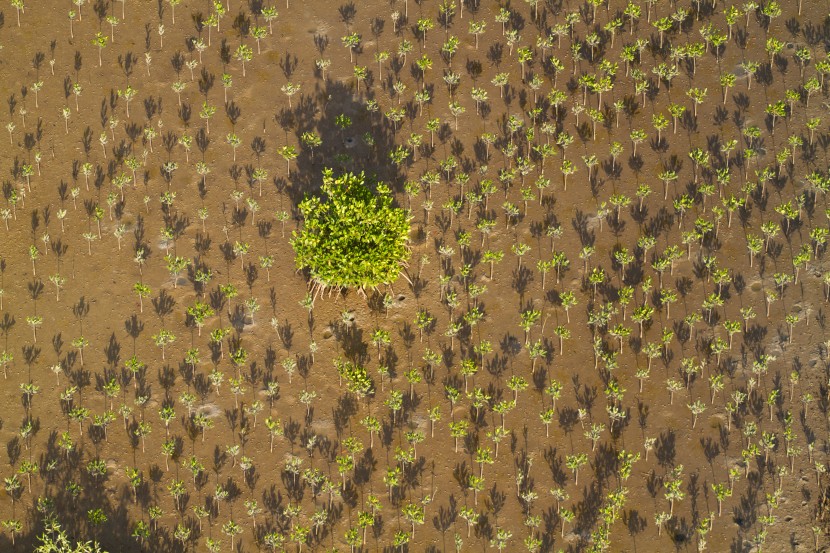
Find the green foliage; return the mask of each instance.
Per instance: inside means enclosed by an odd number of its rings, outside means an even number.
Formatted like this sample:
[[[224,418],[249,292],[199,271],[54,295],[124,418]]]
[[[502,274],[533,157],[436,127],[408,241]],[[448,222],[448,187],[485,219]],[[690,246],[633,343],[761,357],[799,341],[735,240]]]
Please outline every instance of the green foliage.
[[[35,553],[107,553],[101,549],[97,542],[83,541],[76,542],[67,537],[66,532],[62,530],[59,524],[54,521],[49,521],[44,531],[38,538],[40,545],[35,549]]]
[[[395,282],[410,255],[408,244],[411,217],[407,211],[393,206],[391,193],[385,185],[378,183],[374,193],[366,184],[364,174],[356,175],[349,172],[336,178],[330,168],[323,171],[322,196],[307,197],[299,206],[304,218],[304,229],[293,233],[292,245],[295,251],[297,268],[308,269],[315,284],[320,287],[355,288],[362,289]]]

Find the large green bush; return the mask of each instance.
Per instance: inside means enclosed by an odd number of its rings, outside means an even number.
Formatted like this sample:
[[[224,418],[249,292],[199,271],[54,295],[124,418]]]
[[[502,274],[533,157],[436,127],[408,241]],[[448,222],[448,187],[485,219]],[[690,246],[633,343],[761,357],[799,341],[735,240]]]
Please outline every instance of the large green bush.
[[[292,245],[296,254],[296,266],[301,269],[308,269],[315,285],[320,287],[351,288],[362,290],[394,282],[406,264],[410,254],[408,245],[411,217],[407,211],[394,206],[389,188],[381,183],[376,183],[374,192],[367,186],[365,175],[348,173],[335,177],[330,168],[323,171],[322,195],[308,196],[298,205],[304,219],[303,229],[293,232]]]

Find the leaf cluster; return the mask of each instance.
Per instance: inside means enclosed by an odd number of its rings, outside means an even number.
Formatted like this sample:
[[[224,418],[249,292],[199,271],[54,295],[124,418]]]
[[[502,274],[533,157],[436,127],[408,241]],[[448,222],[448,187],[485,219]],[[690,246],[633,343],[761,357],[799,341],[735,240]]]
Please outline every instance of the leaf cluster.
[[[394,282],[409,258],[410,250],[408,245],[411,216],[408,211],[394,206],[391,191],[384,184],[376,183],[374,191],[367,186],[365,174],[348,173],[335,177],[331,168],[323,171],[322,195],[308,196],[298,205],[304,220],[303,230],[294,232],[291,243],[294,249],[296,266],[300,269],[308,269],[314,284],[323,288],[356,288],[360,290]]]

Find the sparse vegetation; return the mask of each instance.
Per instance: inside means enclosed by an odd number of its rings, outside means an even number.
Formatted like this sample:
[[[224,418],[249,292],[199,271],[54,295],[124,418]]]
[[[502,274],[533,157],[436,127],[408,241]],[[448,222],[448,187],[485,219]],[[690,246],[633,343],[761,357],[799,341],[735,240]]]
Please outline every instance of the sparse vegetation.
[[[49,4],[11,0],[5,11],[6,172],[0,209],[0,363],[3,369],[0,551],[468,551],[593,552],[625,550],[770,551],[828,548],[830,504],[827,431],[830,358],[826,316],[830,297],[827,120],[829,18],[814,5],[771,1],[734,4],[702,0],[560,3],[549,1],[432,0],[355,3],[137,2],[73,2],[56,25]]]

